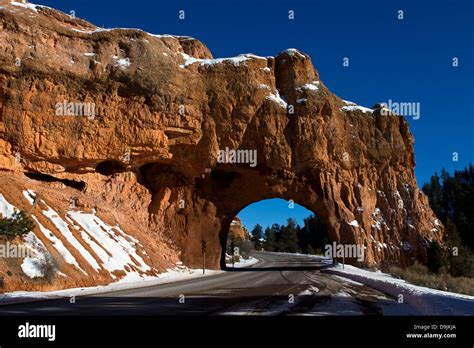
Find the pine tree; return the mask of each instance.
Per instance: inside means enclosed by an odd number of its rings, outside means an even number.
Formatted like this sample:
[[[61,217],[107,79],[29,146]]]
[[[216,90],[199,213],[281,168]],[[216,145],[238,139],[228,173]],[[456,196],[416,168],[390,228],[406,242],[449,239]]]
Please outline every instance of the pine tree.
[[[436,242],[431,242],[427,250],[427,265],[430,271],[434,273],[440,273],[443,269],[445,266],[445,256],[443,250],[440,245]]]
[[[295,253],[299,251],[297,233],[298,229],[295,220],[290,217],[287,221],[287,225],[282,227],[280,231],[280,239],[278,247],[279,247],[280,251],[292,253]]]
[[[440,178],[436,172],[431,178],[429,184],[423,185],[423,190],[428,196],[430,205],[434,212],[440,219],[444,219],[444,212],[442,206],[442,194],[441,189]]]
[[[275,251],[276,243],[276,239],[274,231],[270,228],[268,226],[265,230],[265,236],[264,249],[267,251]]]
[[[262,247],[262,243],[261,240],[263,237],[263,229],[261,225],[260,224],[256,224],[254,228],[252,229],[251,234],[251,241],[253,242],[256,249],[260,249]]]
[[[304,226],[299,230],[298,235],[298,244],[302,251],[306,253],[310,245],[314,251],[315,250],[321,251],[324,250],[324,246],[329,243],[328,233],[326,227],[320,218],[314,215],[312,215],[304,219]]]
[[[430,182],[423,185],[423,191],[428,197],[430,205],[437,217],[446,225],[449,218],[455,226],[463,245],[468,247],[474,250],[474,204],[471,203],[474,201],[474,167],[470,163],[469,166],[463,170],[456,170],[453,176],[443,169],[441,175],[441,182],[439,177],[436,173],[431,177]]]
[[[24,211],[16,211],[11,218],[0,219],[0,235],[6,236],[9,239],[29,233],[35,226],[34,222],[30,219]]]
[[[445,229],[449,251],[448,264],[449,262],[449,273],[453,276],[457,277],[461,276],[474,277],[474,269],[473,256],[468,248],[462,245],[456,226],[451,219],[448,219],[445,225]]]

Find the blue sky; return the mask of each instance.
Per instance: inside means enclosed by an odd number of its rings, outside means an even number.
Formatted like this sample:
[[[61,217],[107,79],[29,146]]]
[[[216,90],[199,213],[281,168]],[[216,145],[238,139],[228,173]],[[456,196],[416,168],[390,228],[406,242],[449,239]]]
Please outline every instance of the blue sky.
[[[281,199],[268,199],[251,204],[239,212],[238,216],[250,232],[257,223],[264,227],[270,226],[275,223],[282,225],[287,223],[287,219],[291,217],[297,221],[302,226],[304,223],[304,218],[312,214],[311,211],[295,203],[291,206],[288,201]]]
[[[287,48],[297,48],[309,54],[323,81],[333,92],[343,98],[370,107],[377,102],[386,102],[390,99],[399,102],[420,102],[421,116],[418,120],[408,119],[415,141],[416,174],[420,187],[435,172],[444,167],[450,172],[464,167],[473,160],[474,148],[472,137],[474,102],[474,47],[473,0],[399,0],[371,1],[333,0],[329,1],[309,0],[262,1],[256,0],[223,1],[219,0],[138,1],[110,0],[36,0],[36,2],[68,12],[73,9],[77,16],[103,27],[132,27],[158,34],[165,33],[197,37],[208,46],[215,57],[233,56],[250,52],[263,56],[274,55]],[[178,20],[179,9],[185,10],[186,20]],[[452,67],[452,57],[459,57],[459,68]],[[288,20],[288,10],[295,10],[295,20]],[[397,20],[397,10],[404,10],[404,20]],[[349,57],[349,67],[342,67],[343,57]],[[459,161],[453,161],[453,152],[459,153]],[[254,225],[249,217],[249,224]]]

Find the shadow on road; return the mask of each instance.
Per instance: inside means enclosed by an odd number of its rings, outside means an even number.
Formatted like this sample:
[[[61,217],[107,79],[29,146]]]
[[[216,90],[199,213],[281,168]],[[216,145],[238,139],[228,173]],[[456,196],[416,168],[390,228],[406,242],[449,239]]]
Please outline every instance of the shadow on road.
[[[249,294],[249,296],[223,297],[204,296],[187,297],[184,303],[180,303],[179,298],[163,297],[92,297],[78,298],[76,304],[70,304],[68,299],[59,299],[12,306],[2,306],[0,316],[74,316],[79,315],[83,316],[130,315],[177,316],[230,315],[258,314],[271,315],[284,315],[310,312],[319,306],[324,304],[330,300],[330,296],[317,294],[307,295],[299,295],[296,303],[291,309],[288,305],[288,296],[253,296]],[[332,300],[331,309],[339,310],[331,314],[343,315],[366,314],[381,314],[378,310],[365,305],[362,313],[356,313],[352,311],[354,299],[348,298],[336,298],[337,302]],[[327,314],[327,308],[320,314]]]

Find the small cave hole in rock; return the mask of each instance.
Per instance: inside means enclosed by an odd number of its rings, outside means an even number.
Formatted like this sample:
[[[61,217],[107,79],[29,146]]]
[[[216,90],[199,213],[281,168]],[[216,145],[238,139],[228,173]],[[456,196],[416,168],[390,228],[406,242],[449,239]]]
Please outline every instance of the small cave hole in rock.
[[[221,189],[229,187],[241,174],[240,174],[236,172],[217,169],[211,172],[211,179],[213,183],[214,184]]]
[[[107,160],[100,163],[96,166],[96,172],[97,172],[103,175],[108,176],[116,174],[122,172],[124,172],[126,169],[125,165],[119,161],[115,160]]]
[[[81,191],[85,188],[86,184],[82,181],[77,181],[66,179],[60,179],[50,175],[39,173],[25,173],[26,176],[31,179],[34,180],[51,183],[49,182],[60,182],[67,186]]]

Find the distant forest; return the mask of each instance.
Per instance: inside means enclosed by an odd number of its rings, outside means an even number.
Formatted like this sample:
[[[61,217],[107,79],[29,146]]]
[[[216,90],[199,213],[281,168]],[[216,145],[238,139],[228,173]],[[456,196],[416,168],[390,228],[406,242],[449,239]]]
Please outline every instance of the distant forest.
[[[436,215],[445,226],[448,237],[453,243],[460,244],[474,251],[474,169],[471,163],[469,166],[463,170],[455,171],[453,176],[443,169],[440,177],[436,172],[431,178],[430,182],[424,184],[422,190],[428,197],[430,205]]]
[[[321,253],[324,249],[324,245],[328,243],[326,228],[323,222],[317,216],[313,215],[304,219],[304,226],[300,227],[293,218],[289,218],[286,225],[273,224],[271,227],[267,227],[264,232],[262,227],[258,223],[251,232],[251,239],[254,243],[256,249],[264,248],[267,251],[285,252],[294,253],[301,252],[307,254]]]

